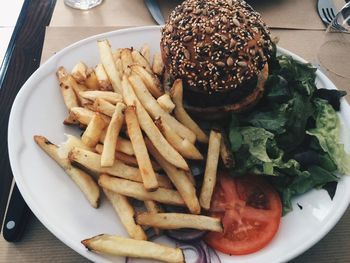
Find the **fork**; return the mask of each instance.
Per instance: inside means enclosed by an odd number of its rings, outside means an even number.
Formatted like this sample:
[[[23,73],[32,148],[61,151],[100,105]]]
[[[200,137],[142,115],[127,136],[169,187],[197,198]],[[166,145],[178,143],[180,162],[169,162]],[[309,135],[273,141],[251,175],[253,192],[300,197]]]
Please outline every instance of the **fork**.
[[[335,17],[337,13],[336,7],[334,5],[332,0],[318,0],[318,12],[320,17],[325,24],[328,25],[332,22]]]

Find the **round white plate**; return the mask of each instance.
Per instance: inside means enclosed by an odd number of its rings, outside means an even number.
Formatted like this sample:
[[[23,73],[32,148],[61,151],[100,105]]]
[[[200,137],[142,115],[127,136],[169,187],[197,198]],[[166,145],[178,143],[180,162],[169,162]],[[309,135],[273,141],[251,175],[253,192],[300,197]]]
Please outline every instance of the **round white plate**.
[[[60,51],[45,63],[32,75],[19,92],[13,105],[9,122],[8,139],[10,162],[16,182],[25,200],[33,212],[46,227],[63,242],[86,258],[96,262],[123,262],[124,258],[111,257],[95,254],[86,250],[80,241],[87,238],[103,233],[115,234],[127,236],[111,206],[106,200],[102,200],[100,209],[93,209],[72,181],[57,164],[40,149],[33,140],[33,135],[43,135],[56,144],[65,141],[64,133],[79,134],[76,128],[66,127],[62,123],[67,114],[60,92],[55,73],[59,66],[63,66],[70,70],[79,61],[84,61],[87,65],[94,66],[99,62],[98,50],[96,40],[108,38],[113,48],[124,47],[132,47],[139,48],[143,43],[148,42],[152,52],[159,51],[160,27],[154,26],[114,31],[91,37],[76,43]],[[323,237],[338,221],[348,206],[350,199],[350,177],[344,176],[339,183],[335,197],[332,202],[326,191],[322,190],[313,190],[293,200],[294,211],[282,218],[281,226],[277,235],[267,247],[258,252],[244,256],[231,256],[220,254],[222,262],[283,262],[291,259],[309,248]],[[350,107],[344,100],[341,106],[341,115],[343,122],[343,131],[350,127]],[[317,87],[335,89],[334,85],[318,70],[317,75]],[[279,49],[280,53],[290,55],[297,59],[303,59],[283,49]],[[303,206],[302,211],[297,207],[296,202]],[[349,137],[345,143],[349,150]]]

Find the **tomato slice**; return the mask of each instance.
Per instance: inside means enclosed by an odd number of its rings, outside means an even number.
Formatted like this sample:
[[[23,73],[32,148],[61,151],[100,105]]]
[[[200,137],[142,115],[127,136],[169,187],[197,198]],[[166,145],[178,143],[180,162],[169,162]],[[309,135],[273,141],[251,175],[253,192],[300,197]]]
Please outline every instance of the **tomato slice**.
[[[209,232],[204,239],[206,243],[215,249],[224,253],[232,255],[241,255],[255,252],[266,246],[273,238],[277,232],[280,224],[282,209],[281,201],[279,195],[265,179],[260,175],[248,175],[237,178],[232,178],[223,172],[218,175],[218,181],[212,199],[211,207],[209,213],[211,216],[221,218],[224,229],[223,233],[213,232]]]

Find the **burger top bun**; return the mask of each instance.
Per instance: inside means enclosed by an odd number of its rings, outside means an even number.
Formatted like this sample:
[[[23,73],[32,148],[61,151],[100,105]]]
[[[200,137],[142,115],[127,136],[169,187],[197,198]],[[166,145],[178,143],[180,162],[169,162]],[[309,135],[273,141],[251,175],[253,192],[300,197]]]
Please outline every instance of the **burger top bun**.
[[[268,30],[258,13],[242,0],[186,0],[173,11],[162,31],[161,50],[164,63],[169,74],[173,79],[180,78],[184,81],[184,88],[196,93],[200,93],[209,95],[219,93],[223,95],[227,93],[237,93],[230,100],[237,101],[242,97],[248,96],[254,89],[251,84],[256,85],[259,75],[273,53],[273,47]],[[229,101],[223,101],[219,99],[215,104],[231,103]]]

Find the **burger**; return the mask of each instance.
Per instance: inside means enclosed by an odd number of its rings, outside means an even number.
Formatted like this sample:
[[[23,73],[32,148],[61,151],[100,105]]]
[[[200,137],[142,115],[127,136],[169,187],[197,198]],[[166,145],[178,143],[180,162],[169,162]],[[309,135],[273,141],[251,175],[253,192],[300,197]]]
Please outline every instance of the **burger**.
[[[186,107],[191,113],[212,118],[219,117],[228,112],[240,112],[250,108],[257,103],[264,93],[264,85],[268,76],[268,65],[274,53],[274,48],[268,28],[261,18],[260,14],[254,11],[250,5],[240,0],[186,0],[172,11],[166,24],[162,29],[162,35],[160,44],[162,57],[169,79],[182,79],[184,88],[184,102]]]

